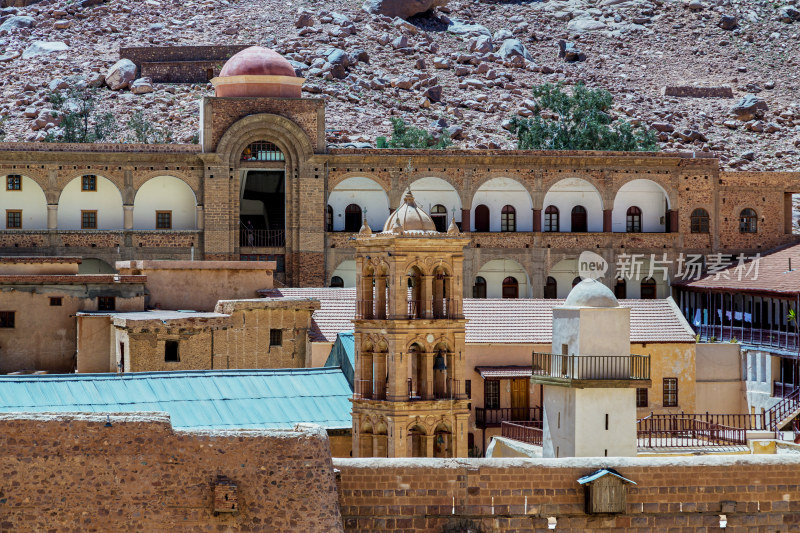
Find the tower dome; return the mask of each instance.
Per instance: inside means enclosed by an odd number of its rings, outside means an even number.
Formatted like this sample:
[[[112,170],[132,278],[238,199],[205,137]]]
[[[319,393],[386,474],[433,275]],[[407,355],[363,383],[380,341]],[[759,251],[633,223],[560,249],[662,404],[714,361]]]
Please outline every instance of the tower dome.
[[[410,190],[405,196],[403,204],[395,210],[387,220],[383,229],[383,233],[397,233],[401,230],[405,233],[411,232],[428,233],[438,233],[431,217],[416,205],[414,198]]]
[[[593,279],[584,279],[571,290],[564,304],[565,307],[583,307],[606,308],[612,308],[619,307],[619,302],[611,290],[601,282]]]
[[[219,76],[211,80],[215,88],[215,97],[281,97],[300,98],[303,78],[298,78],[290,62],[273,50],[257,46],[252,46],[238,52],[227,61],[221,70]]]

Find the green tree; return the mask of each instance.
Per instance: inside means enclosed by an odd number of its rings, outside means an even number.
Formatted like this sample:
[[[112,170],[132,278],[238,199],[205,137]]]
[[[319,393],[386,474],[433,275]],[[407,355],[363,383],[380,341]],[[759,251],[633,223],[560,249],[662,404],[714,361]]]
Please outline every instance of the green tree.
[[[88,143],[106,140],[116,130],[114,115],[109,112],[97,115],[95,111],[97,101],[95,89],[84,87],[79,88],[73,87],[65,93],[55,91],[50,94],[48,99],[54,110],[54,117],[61,115],[60,128],[50,130],[44,138],[45,142]]]
[[[394,117],[390,119],[392,126],[392,137],[386,143],[386,147],[391,148],[425,148],[444,149],[452,144],[449,133],[445,130],[438,139],[428,132],[422,129],[407,125],[403,119]]]
[[[132,133],[135,142],[141,144],[158,144],[166,142],[163,132],[156,128],[151,121],[146,120],[142,111],[137,109],[127,122],[127,126]]]
[[[555,150],[647,151],[658,151],[655,132],[645,128],[635,128],[627,121],[621,119],[613,120],[609,113],[613,100],[612,94],[605,89],[589,89],[582,83],[578,83],[569,94],[565,91],[562,83],[555,85],[548,83],[532,87],[532,94],[535,105],[533,109],[534,116],[527,118],[514,116],[511,120],[511,130],[517,137],[518,149]]]

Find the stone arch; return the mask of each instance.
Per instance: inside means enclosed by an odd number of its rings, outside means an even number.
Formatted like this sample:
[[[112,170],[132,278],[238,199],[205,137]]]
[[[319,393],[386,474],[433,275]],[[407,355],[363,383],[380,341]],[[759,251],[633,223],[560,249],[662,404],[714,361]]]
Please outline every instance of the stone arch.
[[[572,288],[573,279],[578,276],[578,258],[564,258],[553,264],[548,270],[547,276],[556,280],[556,297],[562,299],[567,297]]]
[[[371,180],[379,185],[388,195],[391,191],[391,185],[389,180],[370,172],[358,171],[348,171],[350,172],[336,173],[331,177],[329,174],[328,188],[330,192],[340,185],[344,181],[353,178],[363,178]],[[330,172],[333,174],[334,170]]]
[[[442,205],[446,208],[448,222],[454,214],[456,222],[461,222],[462,200],[457,187],[449,177],[434,176],[429,173],[422,173],[411,179],[407,186],[413,194],[417,205],[427,213],[431,214],[431,208],[436,205]]]
[[[560,211],[560,232],[572,232],[572,222],[570,215],[576,206],[583,206],[587,212],[586,220],[588,232],[603,232],[603,210],[607,208],[602,194],[594,182],[584,178],[574,177],[565,177],[551,184],[546,190],[543,201],[542,216],[541,223],[544,228],[544,212],[548,206],[553,205]]]
[[[490,171],[481,174],[480,176],[474,176],[471,183],[473,191],[477,191],[488,182],[497,179],[507,179],[515,181],[525,188],[532,201],[542,194],[536,188],[534,181],[512,176],[506,172],[494,171]],[[472,211],[475,205],[474,201],[475,193],[473,193],[469,207]],[[536,207],[535,202],[531,207]]]
[[[239,167],[240,157],[245,148],[251,143],[260,140],[267,140],[275,144],[284,153],[287,169],[296,169],[300,162],[308,159],[314,152],[313,146],[304,131],[294,122],[287,118],[277,115],[266,113],[262,113],[247,116],[232,124],[222,136],[217,144],[215,151],[226,164],[231,167]]]
[[[201,186],[202,178],[200,174],[194,175],[182,171],[170,170],[163,170],[150,170],[143,172],[137,172],[133,178],[133,195],[137,194],[139,189],[153,178],[165,176],[173,177],[185,183],[192,191],[196,199],[202,198],[202,191]]]
[[[81,274],[114,274],[118,272],[112,265],[101,259],[97,258],[83,258],[79,266],[78,273]]]
[[[195,192],[185,181],[170,175],[160,175],[149,179],[138,188],[134,199],[133,228],[146,230],[157,229],[156,218],[156,213],[160,211],[169,211],[171,215],[171,230],[190,230],[197,228],[197,203]]]
[[[490,220],[490,231],[495,232],[501,231],[501,211],[505,205],[509,205],[513,207],[516,213],[516,231],[533,231],[533,201],[531,193],[525,183],[513,178],[504,176],[483,180],[475,190],[472,198],[471,217],[473,228],[469,229],[474,232],[475,208],[479,205],[485,205],[489,208]]]
[[[83,173],[69,181],[62,189],[58,199],[58,228],[62,230],[70,230],[81,229],[81,211],[97,211],[97,229],[114,230],[123,228],[123,203],[121,190],[112,181],[101,175],[94,174],[96,178],[96,191],[82,191],[82,176],[91,174]]]
[[[641,221],[641,232],[664,232],[666,228],[666,217],[671,205],[667,192],[658,182],[648,179],[631,179],[617,189],[614,195],[612,217],[612,232],[626,232],[626,212],[631,207],[637,207],[642,210]]]
[[[345,231],[345,210],[349,204],[355,204],[362,208],[362,212],[366,208],[366,218],[373,231],[379,231],[384,225],[390,213],[391,208],[388,195],[384,187],[378,182],[370,177],[358,176],[353,176],[340,181],[329,191],[327,205],[333,209],[333,231]]]
[[[502,282],[509,276],[514,277],[518,284],[518,293],[520,298],[528,298],[531,294],[531,277],[525,267],[515,260],[506,258],[493,258],[485,261],[475,274],[475,278],[480,277],[486,279],[486,298],[502,298]]]
[[[4,190],[8,187],[7,176],[16,174],[11,172],[3,176],[0,185],[3,189],[0,195],[0,216],[6,216],[7,210],[17,210],[21,211],[20,221],[22,230],[31,230],[48,229],[48,211],[46,194],[40,185],[30,177],[24,174],[17,174],[21,177],[19,190]],[[7,219],[1,226],[5,229],[15,229],[6,227]]]
[[[646,181],[651,182],[660,188],[664,194],[667,200],[670,209],[677,209],[679,200],[678,192],[670,181],[670,176],[662,176],[650,174],[645,174],[646,178],[640,173],[631,173],[633,174],[615,175],[612,186],[607,191],[608,197],[611,201],[615,200],[620,191],[634,181]]]

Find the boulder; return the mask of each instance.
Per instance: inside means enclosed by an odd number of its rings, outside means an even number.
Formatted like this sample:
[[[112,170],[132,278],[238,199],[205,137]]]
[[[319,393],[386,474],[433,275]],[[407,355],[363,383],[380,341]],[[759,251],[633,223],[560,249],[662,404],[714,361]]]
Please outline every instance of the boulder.
[[[310,27],[314,25],[314,21],[312,13],[306,10],[301,9],[297,14],[297,18],[295,20],[295,27],[299,29],[299,28]]]
[[[340,65],[347,69],[351,64],[351,60],[344,50],[337,48],[329,48],[324,51],[323,54],[324,59],[329,63],[333,65]]]
[[[130,89],[132,93],[138,95],[145,94],[153,92],[153,88],[152,81],[149,77],[144,77],[135,80],[134,82],[130,84]]]
[[[513,34],[509,30],[503,29],[496,31],[492,38],[496,42],[501,42],[507,39],[514,38]]]
[[[105,77],[102,73],[98,72],[92,72],[87,76],[86,80],[86,84],[88,87],[97,88],[103,86],[105,82]]]
[[[785,23],[791,23],[800,21],[800,10],[797,9],[791,6],[785,6],[780,12],[779,16],[779,20]]]
[[[578,62],[586,60],[586,55],[576,47],[574,43],[561,40],[558,41],[559,51],[558,56],[568,62]]]
[[[67,50],[70,48],[66,43],[58,41],[34,41],[31,45],[26,48],[21,57],[25,59],[42,55],[46,55],[54,52],[58,52]]]
[[[508,60],[517,57],[521,57],[527,60],[532,60],[532,58],[523,44],[517,39],[505,39],[503,43],[498,51],[498,55],[503,59]]]
[[[27,16],[12,16],[0,24],[0,30],[5,30],[9,31],[24,28],[29,28],[34,26],[34,21],[33,17]]]
[[[752,120],[757,116],[768,110],[768,106],[764,100],[752,94],[748,94],[743,97],[731,110],[732,115],[737,119],[741,121],[748,121]]]
[[[723,15],[720,19],[718,26],[722,29],[728,31],[732,31],[738,27],[738,20],[736,16],[727,15]]]
[[[493,52],[493,45],[492,38],[485,36],[481,36],[474,40],[470,42],[470,52],[482,54],[487,54]]]
[[[414,15],[425,12],[437,7],[441,7],[446,5],[448,0],[366,0],[362,6],[364,10],[370,13],[384,15],[393,18],[395,17],[408,18]]]
[[[404,34],[391,41],[391,46],[396,49],[400,49],[407,48],[409,44],[408,38]]]
[[[580,16],[582,17],[575,18],[569,21],[567,25],[567,30],[570,32],[589,32],[606,30],[607,28],[606,24],[600,21],[587,16]]]
[[[433,85],[435,86],[428,87],[426,91],[423,93],[426,98],[432,102],[440,102],[442,95],[442,87],[439,85]]]
[[[130,59],[121,59],[109,68],[105,76],[105,84],[112,90],[119,90],[127,88],[136,78],[137,67]]]
[[[454,19],[450,21],[450,23],[447,28],[447,32],[463,37],[478,37],[482,36],[491,37],[491,32],[484,26],[477,24],[469,24]]]

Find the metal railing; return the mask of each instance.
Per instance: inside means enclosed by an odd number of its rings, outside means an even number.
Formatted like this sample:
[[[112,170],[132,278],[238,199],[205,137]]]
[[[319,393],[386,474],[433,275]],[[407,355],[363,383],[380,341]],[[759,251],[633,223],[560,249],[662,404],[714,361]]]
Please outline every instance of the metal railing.
[[[434,400],[457,399],[464,399],[467,397],[463,394],[462,383],[460,380],[450,379],[445,380],[444,384],[437,386],[435,379],[433,389],[430,393],[420,390],[422,385],[411,378],[408,378],[408,399],[414,401]]]
[[[785,398],[787,397],[799,387],[792,383],[784,383],[777,381],[773,381],[773,397],[780,398]]]
[[[354,398],[357,399],[386,400],[386,383],[382,381],[365,380],[356,380],[354,384]]]
[[[689,448],[732,445],[747,445],[747,430],[741,428],[712,423],[695,418],[674,416],[667,418],[657,418],[647,417],[637,422],[637,439],[640,447],[661,448],[685,447]]]
[[[475,412],[476,425],[483,427],[490,426],[497,426],[504,422],[534,421],[541,420],[541,407],[497,408],[482,408],[476,407]]]
[[[739,326],[731,325],[709,325],[703,324],[694,327],[703,342],[712,340],[726,342],[734,339],[745,344],[759,346],[766,346],[784,349],[788,351],[800,351],[800,340],[797,332],[755,328],[743,325]]]
[[[240,228],[240,234],[239,243],[240,247],[285,247],[285,230],[248,229],[243,224]]]
[[[783,425],[784,426],[788,418],[793,416],[800,408],[800,387],[798,387],[779,401],[764,413],[766,418],[769,430],[779,431]]]
[[[542,421],[512,422],[503,421],[501,424],[501,436],[507,438],[533,445],[542,446],[543,440]]]
[[[383,319],[387,318],[388,305],[386,301],[372,300],[360,300],[356,302],[356,319]]]
[[[533,377],[539,376],[562,379],[577,380],[650,380],[650,355],[596,356],[566,355],[534,352],[532,359],[532,373]]]

